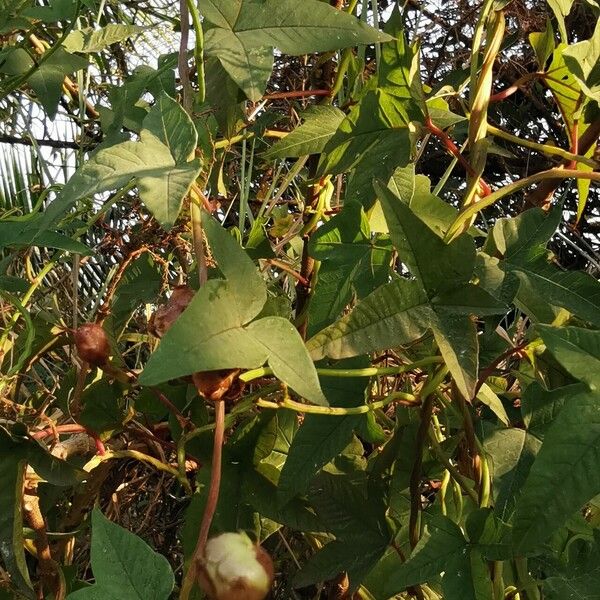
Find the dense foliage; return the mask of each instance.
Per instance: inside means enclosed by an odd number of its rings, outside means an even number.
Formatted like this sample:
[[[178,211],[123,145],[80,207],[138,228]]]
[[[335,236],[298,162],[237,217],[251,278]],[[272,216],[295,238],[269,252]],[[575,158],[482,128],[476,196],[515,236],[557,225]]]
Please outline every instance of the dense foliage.
[[[0,598],[113,599],[263,598],[322,598],[468,600],[600,598],[600,247],[599,239],[600,7],[595,0],[443,2],[352,0],[140,0],[5,0],[0,3],[0,209]]]

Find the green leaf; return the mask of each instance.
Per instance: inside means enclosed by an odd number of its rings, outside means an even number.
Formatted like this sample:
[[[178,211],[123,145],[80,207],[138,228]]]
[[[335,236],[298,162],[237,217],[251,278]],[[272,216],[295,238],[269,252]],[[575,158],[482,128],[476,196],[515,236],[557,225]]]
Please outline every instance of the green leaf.
[[[64,19],[71,20],[75,18],[75,3],[71,0],[51,0],[48,6],[37,6],[26,9],[23,14],[49,23]]]
[[[45,109],[50,119],[55,119],[65,76],[87,67],[89,60],[70,54],[61,48],[60,48],[46,59],[42,58],[39,65],[28,78],[27,82],[32,88],[41,104]],[[27,73],[34,65],[34,61],[24,49],[16,48],[9,53],[0,67],[0,71],[12,75],[21,75]]]
[[[422,101],[418,74],[415,70],[417,51],[407,47],[401,27],[400,14],[396,11],[387,29],[397,38],[382,46],[382,65],[378,81],[376,77],[370,79],[360,100],[353,108],[325,147],[319,165],[318,172],[321,176],[351,171],[346,192],[350,196],[368,208],[374,203],[372,182],[375,177],[387,181],[396,167],[406,165],[409,161],[412,145],[408,126],[411,121],[422,119]]]
[[[95,578],[95,584],[76,591],[68,595],[68,600],[165,600],[169,598],[174,585],[174,578],[168,560],[154,551],[141,539],[132,533],[106,519],[98,509],[93,509],[92,516],[91,565]]]
[[[377,537],[357,534],[354,539],[346,539],[339,541],[333,541],[327,544],[319,551],[311,556],[294,578],[294,587],[299,588],[320,582],[330,580],[342,573],[347,573],[351,582],[356,586],[379,560],[385,551],[387,544]]]
[[[503,404],[501,400],[488,385],[484,383],[481,387],[477,395],[477,399],[488,407],[498,418],[505,426],[510,427],[510,421]]]
[[[531,209],[511,219],[499,219],[495,224],[492,235],[498,251],[505,255],[499,266],[507,273],[513,273],[519,278],[520,286],[516,298],[519,304],[526,307],[531,318],[543,321],[549,318],[548,312],[539,309],[539,304],[563,307],[583,319],[600,327],[600,283],[588,274],[575,271],[563,271],[547,262],[545,244],[557,227],[561,210],[559,206],[549,213],[537,208]]]
[[[470,317],[459,315],[443,310],[436,313],[437,318],[433,318],[430,325],[436,342],[447,366],[461,392],[466,398],[472,398],[477,380],[479,357],[479,349],[476,323]]]
[[[278,158],[297,157],[314,154],[322,152],[327,142],[333,135],[345,117],[344,113],[336,107],[330,105],[318,106],[311,107],[300,115],[305,121],[282,139],[277,142],[262,155],[265,160],[270,160]]]
[[[549,18],[546,23],[546,28],[542,33],[535,32],[529,33],[529,41],[535,52],[539,68],[543,70],[548,59],[552,54],[555,48],[554,31],[552,25],[552,23]]]
[[[522,395],[521,402],[521,411],[523,415],[523,419],[529,431],[538,438],[543,440],[545,433],[548,428],[554,421],[569,398],[583,391],[587,390],[587,386],[581,383],[569,385],[549,391],[544,389],[539,383],[535,382],[527,387]]]
[[[600,385],[600,331],[571,327],[558,328],[547,326],[537,325],[536,329],[539,333],[547,348],[571,375],[586,383],[593,389],[597,389]]]
[[[318,360],[327,356],[334,358],[347,358],[386,348],[390,348],[406,344],[422,336],[430,325],[432,314],[427,297],[417,282],[400,279],[396,280],[377,289],[363,300],[347,315],[314,336],[306,343],[313,360]]]
[[[430,189],[430,179],[424,175],[415,174],[415,164],[411,163],[405,167],[398,167],[394,172],[387,185],[394,195],[408,205],[415,214],[431,229],[439,236],[443,236],[458,214],[457,210],[452,206],[432,193]],[[477,229],[471,227],[470,234],[478,234]]]
[[[317,404],[326,403],[318,382],[315,368],[301,338],[289,321],[280,317],[266,317],[250,323],[261,311],[267,298],[266,287],[253,262],[234,239],[209,216],[204,216],[203,223],[211,246],[211,250],[225,279],[212,279],[202,286],[188,306],[164,336],[158,349],[151,355],[139,380],[142,385],[153,385],[200,371],[236,368],[250,369],[259,367],[268,362],[275,374],[302,396]]]
[[[278,483],[283,465],[286,461],[289,451],[298,429],[298,423],[297,414],[293,411],[285,409],[275,410],[272,417],[262,429],[256,441],[254,448],[253,464],[257,471],[263,475],[274,484]]]
[[[64,235],[51,231],[44,231],[39,234],[35,228],[36,223],[41,223],[43,216],[38,214],[23,221],[0,221],[0,248],[5,247],[29,247],[33,245],[43,247],[54,248],[84,255],[90,255],[91,251],[88,247],[81,243]]]
[[[574,0],[548,0],[548,4],[554,13],[556,17],[561,35],[562,41],[566,43],[567,41],[567,34],[565,24],[565,19],[569,14]]]
[[[596,567],[591,569],[586,573],[570,577],[564,577],[555,576],[549,577],[543,581],[544,598],[551,600],[563,600],[567,598],[570,600],[600,600],[600,567]]]
[[[442,577],[442,588],[444,595],[444,600],[493,600],[494,598],[488,563],[478,551],[470,550],[466,555],[458,553],[448,561]]]
[[[327,51],[350,46],[386,41],[390,37],[370,27],[353,16],[316,0],[305,0],[300,4],[292,0],[207,0],[201,7],[202,15],[214,26],[205,32],[205,51],[208,56],[216,56],[230,76],[246,94],[250,100],[257,101],[262,95],[273,65],[273,47],[284,53],[294,55]]]
[[[309,305],[309,335],[316,333],[339,317],[345,307],[350,301],[353,295],[362,298],[387,281],[391,254],[389,242],[378,237],[372,240],[368,220],[359,203],[349,202],[344,207],[342,211],[320,227],[311,237],[309,244],[309,254],[321,263],[314,292]]]
[[[515,513],[513,539],[516,550],[521,554],[536,549],[574,513],[600,492],[600,471],[596,468],[600,460],[600,416],[598,410],[599,396],[597,392],[584,391],[568,399],[554,422],[546,432],[543,443],[521,492]]]
[[[176,101],[163,94],[145,118],[140,142],[127,141],[111,146],[102,148],[94,153],[66,184],[59,196],[48,208],[40,225],[42,231],[55,225],[79,200],[104,191],[120,188],[136,178],[141,198],[164,228],[170,228],[178,216],[183,199],[200,171],[199,159],[189,160],[197,142],[197,133],[190,118]]]
[[[541,440],[524,430],[516,428],[495,430],[485,437],[484,448],[491,464],[494,496],[494,513],[502,522],[510,523],[521,490],[541,445]]]
[[[78,52],[83,53],[89,53],[100,52],[109,46],[123,41],[146,29],[140,26],[121,24],[111,24],[95,30],[92,28],[85,28],[70,32],[63,42],[62,46],[70,53]]]
[[[563,51],[563,58],[566,65],[569,70],[573,75],[587,96],[600,103],[600,21],[598,21],[590,39],[579,42],[571,45]]]
[[[286,461],[283,467],[277,490],[279,504],[284,505],[296,494],[306,492],[311,480],[318,471],[347,447],[351,440],[354,431],[364,419],[364,415],[342,416],[306,415],[299,430],[294,438]],[[322,388],[330,406],[347,407],[357,406],[365,403],[365,389],[368,382],[368,378],[343,378],[332,376],[330,377],[321,377]],[[341,368],[357,368],[366,364],[364,360],[342,362]]]
[[[124,399],[125,391],[119,382],[110,382],[106,379],[101,379],[88,386],[81,396],[83,407],[78,421],[102,437],[109,437],[112,432],[122,426],[127,416],[126,404]]]
[[[367,495],[366,486],[354,481],[352,476],[334,475],[323,472],[315,481],[311,490],[310,499],[319,517],[336,538],[308,560],[294,578],[293,582],[295,587],[301,587],[332,578],[342,572],[347,572],[351,589],[355,589],[384,553],[390,541],[390,535],[385,518],[385,506],[381,497]]]
[[[388,575],[388,579],[384,587],[386,598],[391,597],[402,592],[408,587],[434,580],[446,569],[449,562],[462,553],[466,555],[467,543],[459,527],[447,517],[438,516],[428,518],[428,533],[423,536],[406,562],[402,563],[399,558],[397,567]]]
[[[263,347],[267,355],[266,360],[273,371],[274,375],[287,384],[296,392],[316,404],[327,405],[327,401],[321,390],[316,371],[305,345],[296,328],[286,319],[279,317],[266,317],[250,324],[247,328],[248,333],[252,336],[256,344]]]
[[[374,202],[372,184],[374,176],[385,178],[389,177],[397,166],[408,164],[411,145],[407,126],[409,117],[391,109],[385,112],[383,105],[389,106],[393,101],[379,88],[368,90],[360,101],[351,111],[325,146],[320,161],[318,171],[320,175],[337,174],[352,171],[348,185],[347,194],[368,208]]]
[[[408,205],[397,197],[386,187],[377,181],[375,188],[382,205],[392,241],[398,251],[400,260],[407,265],[413,275],[421,281],[430,299],[447,290],[468,282],[473,272],[475,264],[475,246],[471,237],[467,235],[461,236],[448,245],[420,219],[415,214]],[[433,255],[437,260],[430,260]]]

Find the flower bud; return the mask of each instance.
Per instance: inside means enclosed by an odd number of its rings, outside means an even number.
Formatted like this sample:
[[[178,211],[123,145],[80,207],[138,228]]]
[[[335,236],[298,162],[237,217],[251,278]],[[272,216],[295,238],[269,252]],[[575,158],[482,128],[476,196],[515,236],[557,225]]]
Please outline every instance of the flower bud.
[[[108,361],[110,353],[110,346],[107,335],[104,330],[99,324],[93,323],[88,323],[80,325],[75,331],[74,336],[75,344],[79,358],[93,366],[100,367],[104,366]]]
[[[263,600],[267,595],[272,585],[274,572],[272,561],[268,553],[259,545],[253,543],[245,533],[224,533],[209,540],[206,546],[204,560],[198,578],[198,583],[211,600]]]

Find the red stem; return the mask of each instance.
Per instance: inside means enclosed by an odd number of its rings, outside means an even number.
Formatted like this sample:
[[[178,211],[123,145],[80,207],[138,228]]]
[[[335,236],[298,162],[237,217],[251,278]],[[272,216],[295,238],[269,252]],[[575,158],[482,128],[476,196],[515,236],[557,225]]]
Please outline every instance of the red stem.
[[[434,124],[429,116],[425,116],[425,126],[429,132],[439,139],[447,150],[454,156],[463,167],[469,176],[475,178],[477,175],[471,166],[461,153],[459,149],[449,136],[441,129]],[[491,188],[480,176],[479,180],[479,184],[482,189],[482,196],[484,197],[491,194]]]
[[[473,399],[475,399],[478,393],[485,382],[493,373],[499,364],[514,354],[520,354],[525,346],[527,344],[523,344],[509,349],[502,354],[496,359],[486,368],[482,372],[476,384]]]
[[[313,96],[331,96],[331,91],[326,89],[317,89],[315,90],[304,90],[285,92],[279,92],[268,94],[263,96],[263,100],[287,99],[290,98],[301,98]]]
[[[48,427],[42,430],[36,432],[31,435],[32,439],[41,440],[53,436],[55,432],[60,433],[82,433],[87,431],[85,427],[81,425],[77,424],[68,424],[64,425],[59,425],[53,428],[52,427]]]
[[[218,504],[221,476],[222,452],[225,424],[225,401],[215,401],[215,428],[209,490],[196,545],[190,561],[189,567],[182,583],[182,593],[180,597],[187,598],[196,577],[198,566],[203,559],[211,525]]]

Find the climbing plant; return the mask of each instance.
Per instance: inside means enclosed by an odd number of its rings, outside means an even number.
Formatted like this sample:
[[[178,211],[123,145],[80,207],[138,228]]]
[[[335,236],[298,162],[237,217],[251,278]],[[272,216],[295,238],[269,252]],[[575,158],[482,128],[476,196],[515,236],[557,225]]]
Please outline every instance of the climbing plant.
[[[0,13],[0,170],[2,174],[0,228],[0,598],[107,599],[401,598],[466,600],[597,598],[600,581],[600,261],[598,254],[600,95],[600,7],[596,1],[535,3],[500,0],[466,3],[302,0],[202,0],[119,2],[108,0],[6,0]]]

